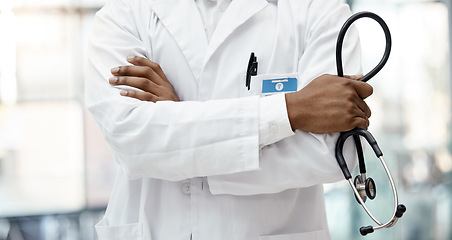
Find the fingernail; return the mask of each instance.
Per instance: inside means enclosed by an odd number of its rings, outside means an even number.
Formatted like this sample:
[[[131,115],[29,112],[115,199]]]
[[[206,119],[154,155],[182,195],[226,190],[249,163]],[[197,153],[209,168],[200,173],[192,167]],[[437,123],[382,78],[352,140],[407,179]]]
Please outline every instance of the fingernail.
[[[120,90],[120,95],[125,96],[129,95],[128,94],[128,91],[126,90],[122,90],[121,92]]]
[[[119,67],[114,67],[116,68],[112,68],[111,71],[113,73],[118,73],[120,69]]]
[[[116,83],[120,80],[119,79],[118,77],[113,77],[109,79],[109,82],[112,83]]]
[[[127,61],[129,61],[129,62],[134,60],[135,57],[133,56],[127,56]]]

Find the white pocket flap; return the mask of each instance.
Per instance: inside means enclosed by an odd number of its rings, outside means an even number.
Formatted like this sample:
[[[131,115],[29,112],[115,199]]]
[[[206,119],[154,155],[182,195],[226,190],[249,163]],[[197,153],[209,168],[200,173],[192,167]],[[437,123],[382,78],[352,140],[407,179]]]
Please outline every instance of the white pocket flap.
[[[287,234],[278,235],[264,236],[259,237],[259,240],[327,240],[331,239],[329,233],[324,230],[320,230],[318,231],[307,232],[303,233]]]
[[[124,225],[114,226],[109,226],[106,218],[105,217],[95,226],[99,239],[100,240],[142,240],[142,228],[141,224],[137,223],[133,223]]]

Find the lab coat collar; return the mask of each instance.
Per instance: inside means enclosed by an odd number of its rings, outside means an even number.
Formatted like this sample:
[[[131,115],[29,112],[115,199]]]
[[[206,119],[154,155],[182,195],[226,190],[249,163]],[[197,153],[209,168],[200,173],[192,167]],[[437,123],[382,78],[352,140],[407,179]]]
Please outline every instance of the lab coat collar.
[[[204,56],[204,52],[206,51],[208,43],[201,16],[195,2],[185,0],[181,1],[175,0],[157,0],[151,7],[160,20],[176,41],[184,55],[194,75],[195,79],[199,79],[201,73]]]
[[[233,0],[228,7],[224,13],[215,30],[209,43],[205,58],[204,64],[207,63],[210,58],[215,52],[218,48],[235,30],[249,19],[268,5],[267,0]]]
[[[185,0],[181,1],[175,0],[157,0],[152,6],[153,10],[173,37],[179,46],[190,66],[194,75],[195,79],[199,80],[203,67],[218,48],[236,29],[250,18],[268,5],[267,0],[233,0],[223,15],[215,30],[209,44],[208,42],[201,16],[194,0]]]

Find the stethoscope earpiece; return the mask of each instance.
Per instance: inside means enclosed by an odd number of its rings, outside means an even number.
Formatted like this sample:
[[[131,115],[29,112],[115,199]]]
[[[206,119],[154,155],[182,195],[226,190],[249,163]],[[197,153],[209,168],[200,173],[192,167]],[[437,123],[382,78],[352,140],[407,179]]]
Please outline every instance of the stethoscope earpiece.
[[[399,204],[397,207],[397,209],[395,215],[397,218],[401,218],[406,211],[406,207],[402,204]]]
[[[367,234],[375,232],[374,231],[374,230],[372,226],[364,226],[360,228],[360,232],[362,236],[366,236]]]

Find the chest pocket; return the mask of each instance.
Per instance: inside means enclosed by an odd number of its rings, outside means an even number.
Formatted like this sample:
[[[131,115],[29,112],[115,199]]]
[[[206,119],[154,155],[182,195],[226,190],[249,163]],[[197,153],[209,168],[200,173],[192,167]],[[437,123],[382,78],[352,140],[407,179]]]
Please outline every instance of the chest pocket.
[[[323,230],[318,230],[320,231],[315,231],[302,233],[288,234],[277,235],[267,236],[263,236],[259,237],[259,240],[324,240],[331,239],[328,232]]]

